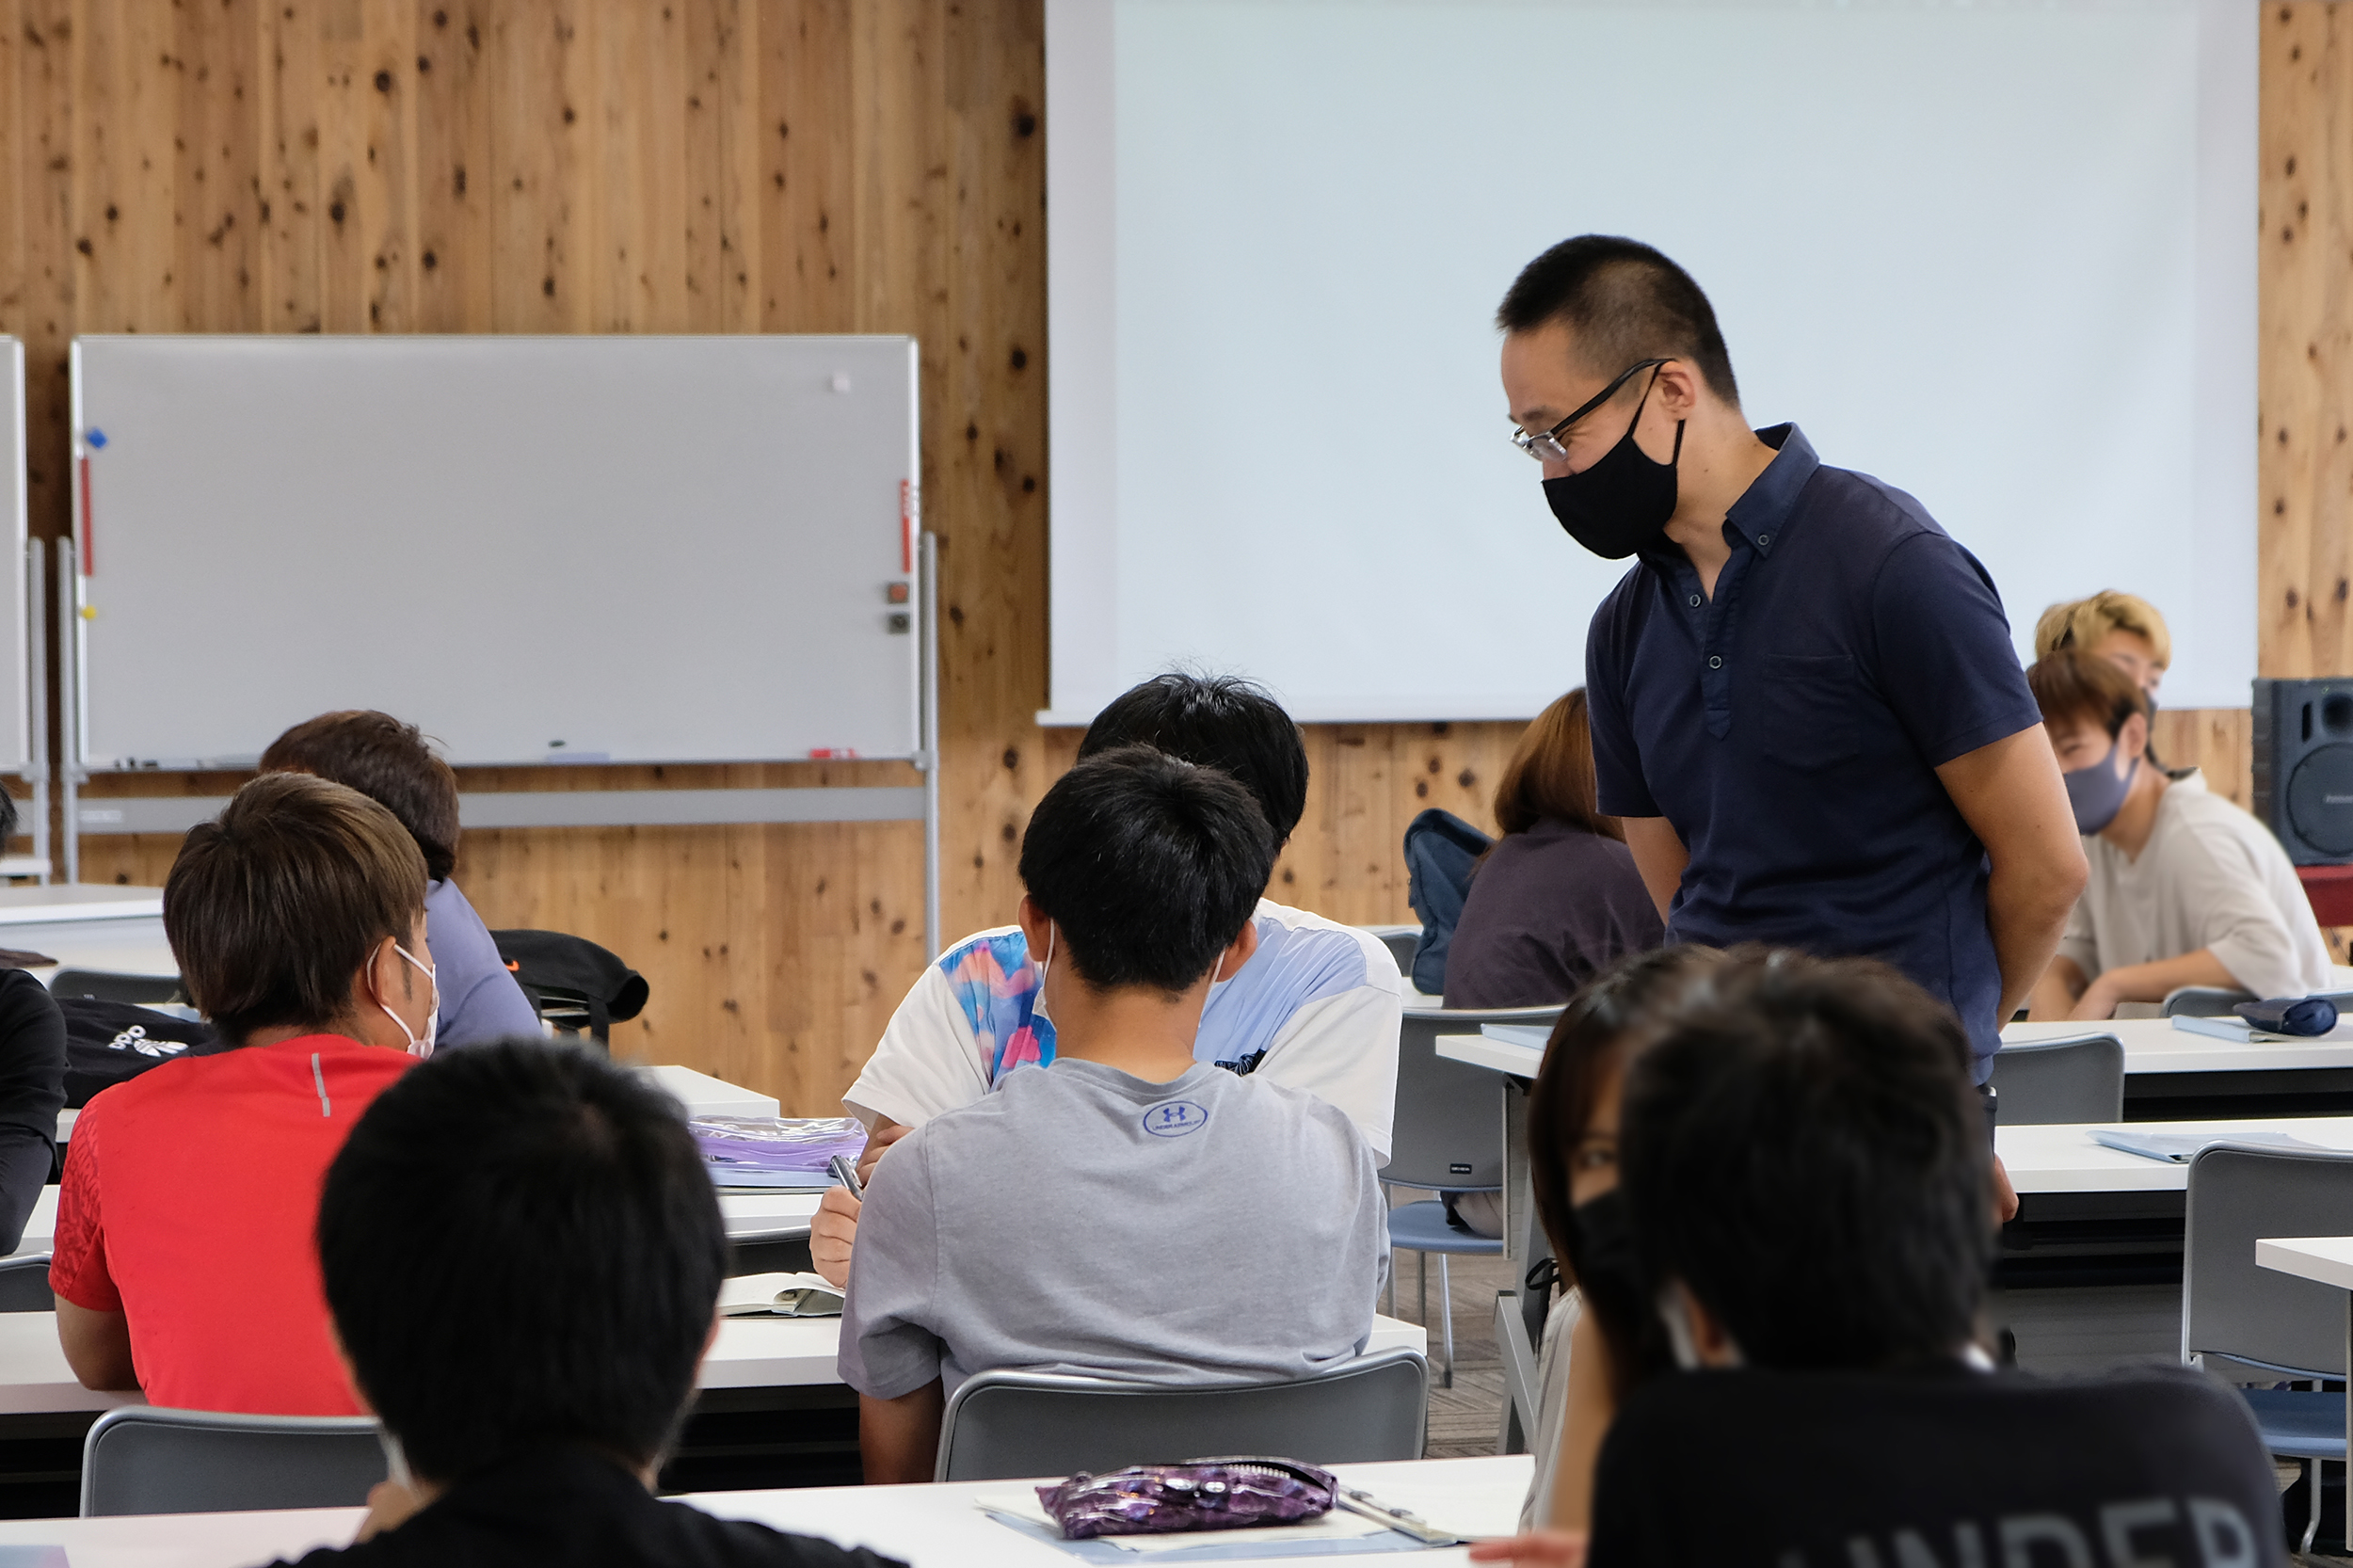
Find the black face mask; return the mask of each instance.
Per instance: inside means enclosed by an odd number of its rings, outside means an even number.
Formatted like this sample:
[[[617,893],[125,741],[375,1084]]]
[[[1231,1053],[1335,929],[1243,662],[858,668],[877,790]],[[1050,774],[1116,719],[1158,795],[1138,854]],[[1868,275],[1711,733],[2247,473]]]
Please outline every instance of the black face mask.
[[[1685,422],[1677,421],[1673,454],[1665,465],[1650,459],[1636,444],[1634,431],[1648,395],[1648,387],[1621,441],[1581,472],[1544,480],[1544,488],[1553,514],[1569,536],[1593,553],[1607,559],[1624,559],[1658,536],[1673,513],[1677,503],[1677,467]]]
[[[1612,1348],[1613,1381],[1620,1395],[1675,1365],[1634,1240],[1628,1212],[1622,1192],[1615,1189],[1569,1210],[1564,1226],[1569,1266],[1588,1309],[1593,1312]]]

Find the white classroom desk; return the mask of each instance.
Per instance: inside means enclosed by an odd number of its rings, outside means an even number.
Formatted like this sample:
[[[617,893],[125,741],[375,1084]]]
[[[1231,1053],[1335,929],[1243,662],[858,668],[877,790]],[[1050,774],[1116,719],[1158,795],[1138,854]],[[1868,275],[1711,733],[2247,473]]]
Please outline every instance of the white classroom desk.
[[[2232,1042],[2174,1028],[2169,1018],[2112,1019],[2104,1023],[2015,1023],[2001,1032],[2005,1045],[2099,1033],[2113,1033],[2124,1048],[2127,1076],[2190,1073],[2309,1070],[2318,1068],[2353,1068],[2353,1038],[2318,1041]],[[1521,1079],[1532,1079],[1541,1064],[1544,1048],[1519,1040],[1482,1034],[1439,1035],[1435,1046],[1439,1056]]]
[[[822,1193],[817,1192],[721,1192],[720,1205],[727,1232],[732,1240],[783,1240],[806,1237]],[[24,1236],[12,1257],[49,1254],[53,1250],[59,1188],[53,1183],[43,1189],[28,1217]]]
[[[1995,1144],[2018,1193],[2161,1192],[2186,1191],[2188,1165],[2151,1159],[2101,1145],[2089,1137],[2093,1125],[1996,1127]],[[2183,1133],[2226,1142],[2242,1133],[2284,1133],[2323,1147],[2353,1151],[2353,1117],[2300,1117],[2222,1121],[2134,1122],[2128,1125],[2135,1133]]]
[[[835,1487],[700,1494],[683,1499],[723,1517],[757,1521],[788,1531],[869,1547],[919,1568],[1070,1568],[1080,1560],[1052,1545],[1019,1534],[979,1512],[975,1497],[1021,1492],[1036,1481],[993,1481],[916,1486]],[[235,1568],[349,1542],[364,1511],[349,1509],[0,1522],[0,1545],[62,1545],[75,1568]],[[1528,1455],[1337,1465],[1335,1472],[1349,1484],[1433,1512],[1430,1515],[1463,1534],[1510,1534],[1531,1471]],[[1412,1552],[1414,1564],[1448,1568],[1467,1561],[1464,1549]],[[1373,1562],[1402,1560],[1385,1554],[1362,1559]],[[1256,1561],[1298,1563],[1289,1557]]]
[[[773,1388],[840,1384],[837,1363],[840,1319],[761,1317],[725,1318],[698,1375],[699,1390]],[[54,1312],[0,1313],[0,1416],[101,1411],[146,1401],[138,1395],[91,1391],[77,1383],[59,1346]],[[1366,1354],[1404,1348],[1427,1355],[1427,1333],[1421,1326],[1376,1315]]]
[[[0,887],[0,948],[36,952],[57,961],[55,966],[38,966],[28,968],[47,985],[65,968],[89,969],[157,979],[176,979],[180,970],[166,940],[162,921],[162,890],[155,888],[88,884],[41,887]]]
[[[680,1101],[688,1116],[775,1117],[780,1114],[780,1102],[775,1097],[736,1086],[692,1069],[673,1064],[641,1065],[639,1069]],[[56,1137],[60,1143],[69,1142],[78,1112],[74,1108],[59,1112]],[[54,1192],[46,1196],[54,1213]]]

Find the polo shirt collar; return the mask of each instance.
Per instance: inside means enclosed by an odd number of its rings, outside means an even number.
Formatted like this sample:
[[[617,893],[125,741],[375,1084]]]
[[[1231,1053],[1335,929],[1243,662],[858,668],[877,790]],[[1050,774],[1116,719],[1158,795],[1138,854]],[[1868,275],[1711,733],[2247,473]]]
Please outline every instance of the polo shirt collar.
[[[1793,422],[1756,431],[1758,438],[1777,453],[1768,467],[1730,508],[1724,520],[1727,537],[1736,535],[1754,546],[1762,556],[1769,556],[1771,549],[1793,520],[1797,500],[1815,472],[1821,466],[1817,452]]]

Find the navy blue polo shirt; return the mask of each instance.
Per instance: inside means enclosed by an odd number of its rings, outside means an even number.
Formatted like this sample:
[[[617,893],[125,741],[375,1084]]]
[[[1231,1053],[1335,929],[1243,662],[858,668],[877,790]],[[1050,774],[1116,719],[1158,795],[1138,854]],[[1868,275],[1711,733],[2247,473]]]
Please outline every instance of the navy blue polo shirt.
[[[2000,975],[1987,920],[1988,858],[1933,770],[1945,762],[2040,723],[1992,578],[1912,497],[1869,476],[1823,465],[1794,424],[1758,432],[1778,455],[1730,511],[1722,529],[1732,552],[1709,599],[1683,550],[1662,537],[1613,590],[1593,619],[1586,662],[1600,809],[1620,816],[1664,816],[1691,853],[1670,913],[1668,940],[1717,945],[1757,940],[1829,956],[1867,955],[1887,961],[1954,1008],[1973,1040],[1982,1081],[1998,1046]]]

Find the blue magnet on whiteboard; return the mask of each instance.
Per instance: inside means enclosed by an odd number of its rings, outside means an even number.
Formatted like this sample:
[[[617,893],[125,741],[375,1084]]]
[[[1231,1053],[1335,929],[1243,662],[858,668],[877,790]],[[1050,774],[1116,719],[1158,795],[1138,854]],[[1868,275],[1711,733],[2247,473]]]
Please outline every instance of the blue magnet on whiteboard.
[[[103,449],[107,443],[107,438],[102,430],[93,428],[87,432],[86,440],[92,449]]]

